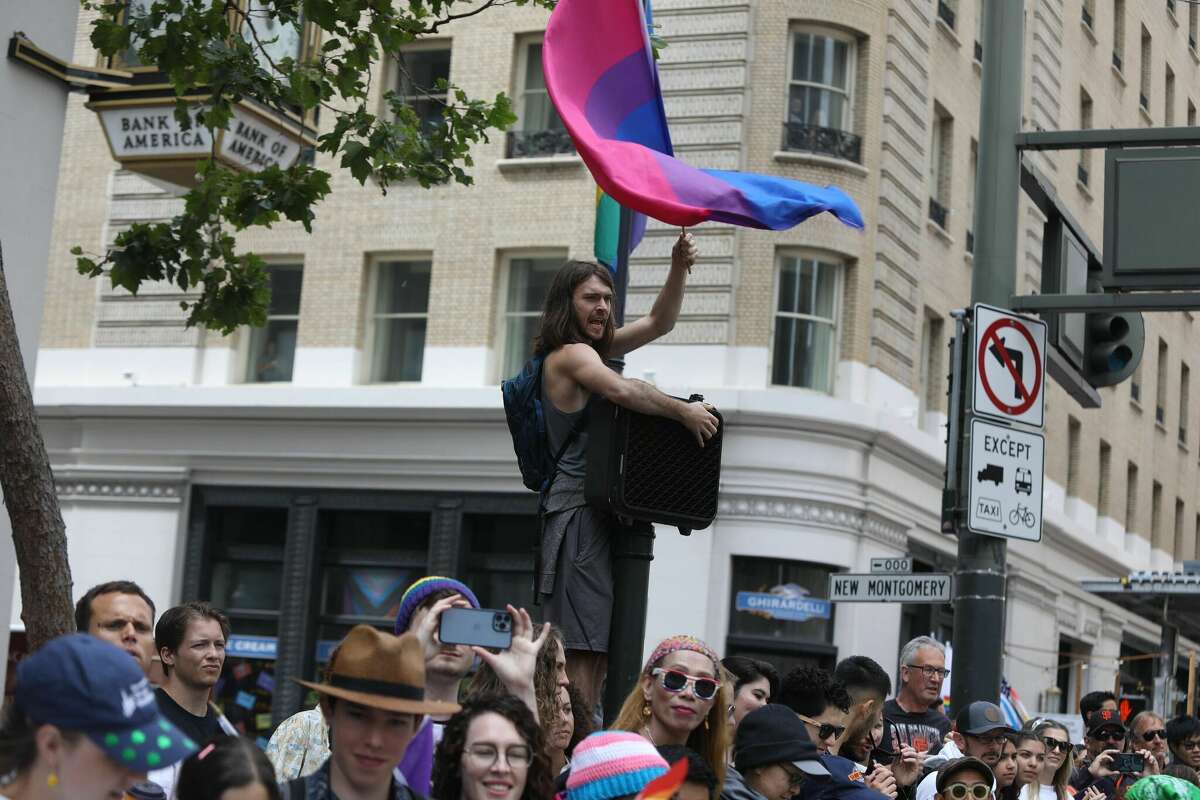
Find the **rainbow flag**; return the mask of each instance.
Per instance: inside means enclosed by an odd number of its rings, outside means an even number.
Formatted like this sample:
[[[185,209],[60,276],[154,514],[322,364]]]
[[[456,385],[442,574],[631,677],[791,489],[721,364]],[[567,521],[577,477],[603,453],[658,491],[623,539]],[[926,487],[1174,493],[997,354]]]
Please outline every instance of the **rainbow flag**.
[[[634,800],[670,800],[686,780],[688,769],[688,763],[686,757],[673,764],[669,771],[647,784]]]
[[[559,0],[548,23],[543,46],[543,66],[548,92],[577,149],[601,189],[617,203],[670,224],[687,227],[709,220],[772,230],[788,229],[816,214],[829,211],[848,226],[863,227],[862,215],[852,199],[836,187],[819,187],[783,178],[732,171],[696,169],[674,158],[655,62],[651,50],[641,0]]]

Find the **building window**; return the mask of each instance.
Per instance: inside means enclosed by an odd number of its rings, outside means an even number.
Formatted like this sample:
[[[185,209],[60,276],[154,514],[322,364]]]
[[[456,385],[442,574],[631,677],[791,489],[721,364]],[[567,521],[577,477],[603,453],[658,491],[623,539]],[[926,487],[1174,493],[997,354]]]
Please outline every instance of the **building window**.
[[[933,432],[928,416],[932,412],[940,411],[944,390],[941,379],[944,372],[943,359],[945,348],[942,338],[943,324],[942,318],[930,309],[926,309],[922,329],[922,352],[920,370],[920,413],[919,426],[929,432]]]
[[[1141,362],[1145,359],[1139,359],[1130,380],[1130,396],[1131,402],[1141,406]]]
[[[1127,534],[1134,533],[1137,522],[1137,513],[1138,467],[1133,462],[1129,462],[1127,468],[1126,491],[1126,503],[1124,525]]]
[[[1162,485],[1157,481],[1152,481],[1151,534],[1151,542],[1154,547],[1166,550],[1167,546],[1164,546],[1162,524]]]
[[[941,106],[935,103],[930,154],[930,189],[929,218],[943,230],[948,230],[950,205],[953,153],[953,117]]]
[[[1198,27],[1200,11],[1196,3],[1188,3],[1188,42],[1189,48],[1193,51],[1197,51],[1197,43]]]
[[[1090,29],[1094,29],[1095,0],[1083,0],[1082,7],[1081,18],[1084,25]]]
[[[861,139],[849,132],[853,129],[852,92],[856,51],[856,45],[852,39],[823,32],[799,31],[792,34],[792,51],[787,118],[785,125],[783,148],[787,150],[808,151],[861,163]]]
[[[974,245],[975,205],[978,182],[978,173],[979,163],[978,150],[979,144],[973,137],[970,141],[968,184],[968,190],[966,198],[966,228],[964,247],[967,254],[974,254]]]
[[[287,382],[292,380],[293,368],[298,328],[303,271],[301,265],[281,264],[267,267],[271,295],[266,325],[251,329],[245,378],[247,383],[270,382]]]
[[[1190,414],[1189,406],[1190,402],[1190,368],[1185,364],[1181,364],[1180,378],[1178,442],[1186,447],[1188,439],[1188,426]]]
[[[1081,428],[1080,422],[1073,417],[1068,416],[1068,456],[1066,482],[1066,492],[1068,497],[1079,497],[1080,450]]]
[[[975,62],[981,65],[983,60],[983,27],[986,10],[986,2],[983,0],[979,0],[976,9],[975,37],[973,58]]]
[[[451,48],[443,42],[442,44],[404,49],[397,63],[398,78],[396,88],[401,99],[414,110],[423,127],[428,128],[442,124],[444,110],[447,104],[447,95],[445,84],[449,79],[451,55]]]
[[[519,102],[518,115],[520,119],[519,130],[508,131],[506,156],[512,158],[546,156],[575,153],[574,145],[549,97],[544,77],[542,63],[542,41],[519,43],[517,74],[521,81],[517,91]]]
[[[826,392],[831,392],[836,355],[837,307],[841,266],[811,257],[785,253],[779,255],[776,310],[774,325],[772,364],[772,384],[801,387]]]
[[[534,257],[509,257],[507,261],[505,303],[502,315],[501,337],[502,341],[501,378],[517,375],[532,352],[532,341],[537,332],[537,326],[549,287],[564,259],[560,256],[538,256]]]
[[[957,17],[957,0],[937,0],[937,11],[938,19],[947,26],[950,30],[954,30]]]
[[[1167,374],[1168,346],[1164,340],[1160,338],[1158,344],[1158,360],[1156,366],[1156,397],[1155,418],[1156,424],[1165,425],[1165,404],[1167,393]]]
[[[249,24],[244,25],[243,36],[254,49],[260,66],[265,70],[273,71],[273,67],[277,67],[284,58],[300,61],[304,49],[303,24],[282,24],[277,17],[271,5],[265,0],[249,0],[247,12],[253,27],[252,32]]]
[[[414,579],[431,574],[464,577],[485,607],[502,608],[506,601],[531,609],[532,546],[537,536],[536,500],[526,494],[440,493],[199,486],[192,492],[182,596],[209,600],[228,612],[232,625],[225,668],[215,696],[238,729],[246,735],[269,737],[273,725],[314,702],[290,679],[316,677],[343,636],[355,624],[368,624],[391,632],[402,593]]]
[[[370,360],[368,381],[373,382],[417,381],[421,379],[428,313],[431,267],[430,260],[387,260],[375,264],[372,311],[368,329]]]
[[[1196,108],[1195,104],[1189,99],[1187,103],[1187,125],[1190,127],[1195,127],[1197,119]],[[1192,6],[1192,8],[1196,8],[1198,6]]]
[[[246,505],[207,506],[204,515],[210,550],[210,586],[206,596],[229,616],[232,634],[227,642],[227,656],[214,698],[241,733],[253,736],[270,735],[271,694],[255,691],[273,680],[279,622],[284,550],[287,537],[288,508]]]
[[[1099,447],[1099,474],[1097,500],[1097,514],[1102,517],[1111,516],[1110,500],[1111,494],[1111,479],[1112,459],[1111,446],[1105,441],[1101,439]]]
[[[1093,101],[1087,91],[1081,88],[1080,93],[1080,127],[1085,130],[1093,128]],[[1085,187],[1089,186],[1092,158],[1091,149],[1080,149],[1080,158],[1077,170],[1078,181]]]
[[[770,558],[733,556],[732,564],[729,628],[725,651],[726,655],[743,655],[770,661],[783,674],[797,666],[812,665],[831,669],[836,658],[836,650],[833,645],[834,609],[828,599],[829,577],[835,570],[827,565]]]
[[[1164,94],[1164,125],[1168,127],[1174,126],[1175,86],[1175,74],[1168,65],[1165,69]]]
[[[1184,502],[1181,498],[1177,498],[1175,505],[1174,532],[1174,546],[1172,552],[1174,561],[1181,561],[1188,557],[1185,555],[1184,526],[1185,507]]]
[[[1151,94],[1151,70],[1152,48],[1152,37],[1148,30],[1143,27],[1141,35],[1140,52],[1140,58],[1141,62],[1139,103],[1142,110],[1149,114],[1150,104],[1149,98]]]
[[[1113,0],[1113,53],[1112,62],[1115,69],[1123,71],[1125,28],[1125,7],[1124,0]]]

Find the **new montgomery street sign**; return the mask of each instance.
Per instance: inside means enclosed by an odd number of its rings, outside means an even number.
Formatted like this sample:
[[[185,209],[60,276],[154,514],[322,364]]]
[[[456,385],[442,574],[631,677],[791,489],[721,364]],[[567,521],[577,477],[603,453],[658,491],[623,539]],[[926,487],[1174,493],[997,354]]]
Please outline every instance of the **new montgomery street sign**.
[[[880,602],[903,603],[929,603],[938,604],[952,602],[952,577],[947,574],[928,573],[903,575],[834,573],[830,575],[829,599],[833,602]]]

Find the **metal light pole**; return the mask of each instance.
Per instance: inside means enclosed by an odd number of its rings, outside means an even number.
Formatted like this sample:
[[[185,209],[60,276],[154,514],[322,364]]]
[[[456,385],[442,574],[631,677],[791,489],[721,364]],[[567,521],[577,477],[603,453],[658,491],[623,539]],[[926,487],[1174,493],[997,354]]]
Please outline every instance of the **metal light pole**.
[[[640,673],[646,623],[650,563],[653,559],[654,528],[649,522],[634,521],[630,526],[618,525],[613,528],[612,551],[614,583],[614,595],[606,680],[603,701],[604,720],[607,725],[615,719],[625,697],[636,682]],[[633,213],[622,206],[620,212],[614,309],[615,322],[619,326],[624,324],[629,274],[629,254],[632,231]],[[624,359],[616,359],[610,364],[619,372],[623,370]]]
[[[983,34],[985,59],[983,67],[978,169],[974,225],[975,247],[971,300],[1007,308],[1014,292],[1019,238],[1018,205],[1020,186],[1020,158],[1015,139],[1020,130],[1022,106],[1024,1],[993,0],[984,4]],[[999,696],[1005,616],[1006,539],[970,534],[962,524],[959,528],[955,590],[954,649],[959,661],[969,661],[970,669],[953,669],[951,679],[953,712],[976,700],[997,701]]]

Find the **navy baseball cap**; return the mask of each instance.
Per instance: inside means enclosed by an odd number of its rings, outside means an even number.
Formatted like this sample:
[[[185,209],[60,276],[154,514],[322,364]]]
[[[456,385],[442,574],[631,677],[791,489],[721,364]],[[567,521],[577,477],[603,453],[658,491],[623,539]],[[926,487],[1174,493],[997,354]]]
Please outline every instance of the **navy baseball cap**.
[[[15,706],[34,722],[84,734],[103,750],[113,762],[136,772],[146,772],[168,766],[186,758],[197,750],[197,745],[160,715],[153,689],[137,664],[127,653],[109,643],[86,634],[68,634],[52,640],[18,664],[15,692]]]

